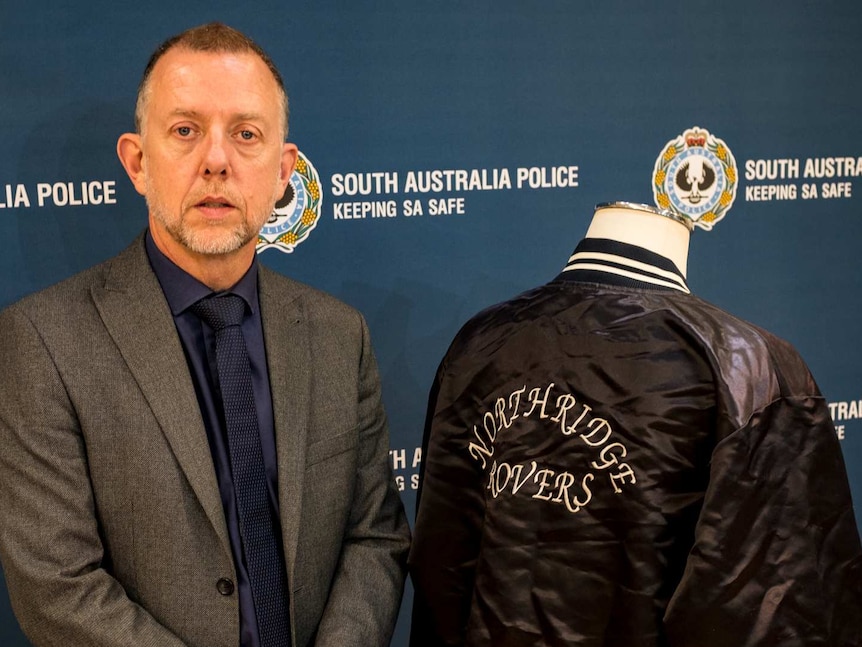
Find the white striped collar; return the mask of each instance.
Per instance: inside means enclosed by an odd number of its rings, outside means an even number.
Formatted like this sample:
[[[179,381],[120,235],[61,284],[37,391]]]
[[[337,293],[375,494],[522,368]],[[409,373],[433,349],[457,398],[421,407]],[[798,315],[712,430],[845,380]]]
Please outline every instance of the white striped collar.
[[[559,278],[568,280],[634,287],[645,287],[655,289],[674,290],[690,294],[685,278],[673,262],[666,258],[643,248],[612,240],[588,238],[581,241],[573,253]]]

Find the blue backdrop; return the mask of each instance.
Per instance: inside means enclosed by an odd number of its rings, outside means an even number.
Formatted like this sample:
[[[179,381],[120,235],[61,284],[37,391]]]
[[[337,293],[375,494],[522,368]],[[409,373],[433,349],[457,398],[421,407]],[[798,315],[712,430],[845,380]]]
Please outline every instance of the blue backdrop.
[[[285,76],[292,104],[291,135],[308,164],[296,180],[299,199],[275,225],[280,243],[261,252],[263,262],[277,270],[330,292],[366,313],[377,351],[392,434],[393,464],[412,520],[420,440],[428,390],[437,364],[458,327],[477,310],[554,277],[588,226],[595,203],[617,200],[653,203],[653,169],[668,144],[696,125],[723,141],[735,160],[736,196],[712,231],[696,230],[689,259],[689,282],[696,294],[791,341],[807,360],[831,406],[848,467],[858,518],[862,518],[862,349],[858,341],[862,286],[858,260],[862,246],[862,125],[857,112],[862,100],[862,9],[858,2],[654,2],[650,3],[499,0],[416,2],[184,2],[116,3],[35,0],[0,5],[0,307],[121,251],[146,223],[145,206],[125,176],[113,152],[118,134],[131,129],[136,85],[149,53],[167,36],[199,23],[218,19],[247,32],[267,49]],[[0,585],[0,645],[27,646]],[[406,645],[407,621],[403,613],[393,645]]]

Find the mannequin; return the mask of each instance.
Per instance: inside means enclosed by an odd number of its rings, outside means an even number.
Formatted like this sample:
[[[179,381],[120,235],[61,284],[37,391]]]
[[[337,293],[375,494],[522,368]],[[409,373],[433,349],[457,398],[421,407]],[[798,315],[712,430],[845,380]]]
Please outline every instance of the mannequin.
[[[686,280],[688,246],[692,224],[690,220],[671,212],[644,205],[625,202],[597,204],[593,218],[585,237],[571,255],[563,273],[574,280],[598,283],[610,282],[631,287],[645,287],[652,286],[690,293]]]
[[[571,645],[675,647],[765,647],[778,644],[862,645],[862,616],[857,610],[862,552],[840,449],[825,401],[801,358],[790,344],[692,295],[685,278],[692,221],[650,206],[619,202],[597,206],[585,237],[579,241],[562,272],[552,280],[478,313],[460,329],[441,363],[431,389],[410,564],[414,595],[411,647],[567,647]]]
[[[594,215],[585,237],[613,240],[645,248],[671,260],[685,277],[687,270],[687,260],[690,236],[693,226],[690,220],[673,212],[646,205],[626,202],[599,203],[595,209]]]

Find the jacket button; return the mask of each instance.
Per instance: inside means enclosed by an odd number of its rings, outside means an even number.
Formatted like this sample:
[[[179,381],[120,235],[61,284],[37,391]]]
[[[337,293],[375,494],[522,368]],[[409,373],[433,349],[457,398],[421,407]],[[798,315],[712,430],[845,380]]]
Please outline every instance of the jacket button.
[[[217,581],[216,587],[219,593],[224,596],[230,596],[234,591],[234,583],[230,579],[222,578]]]

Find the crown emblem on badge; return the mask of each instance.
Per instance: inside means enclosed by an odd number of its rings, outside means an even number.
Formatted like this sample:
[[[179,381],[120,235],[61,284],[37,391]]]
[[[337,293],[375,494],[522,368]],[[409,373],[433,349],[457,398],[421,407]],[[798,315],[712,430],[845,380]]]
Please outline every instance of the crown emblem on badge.
[[[308,158],[300,150],[296,166],[282,196],[276,203],[272,213],[258,235],[257,252],[274,248],[286,253],[292,253],[298,244],[306,240],[319,221],[322,207],[322,191],[318,174]]]
[[[698,147],[702,147],[705,145],[708,133],[694,128],[692,131],[687,131],[685,139],[686,145],[689,147],[697,146]]]
[[[652,186],[656,205],[663,209],[668,209],[691,220],[697,226],[708,231],[727,214],[735,199],[737,186],[737,169],[734,157],[725,143],[705,129],[694,126],[666,144],[655,163]]]

